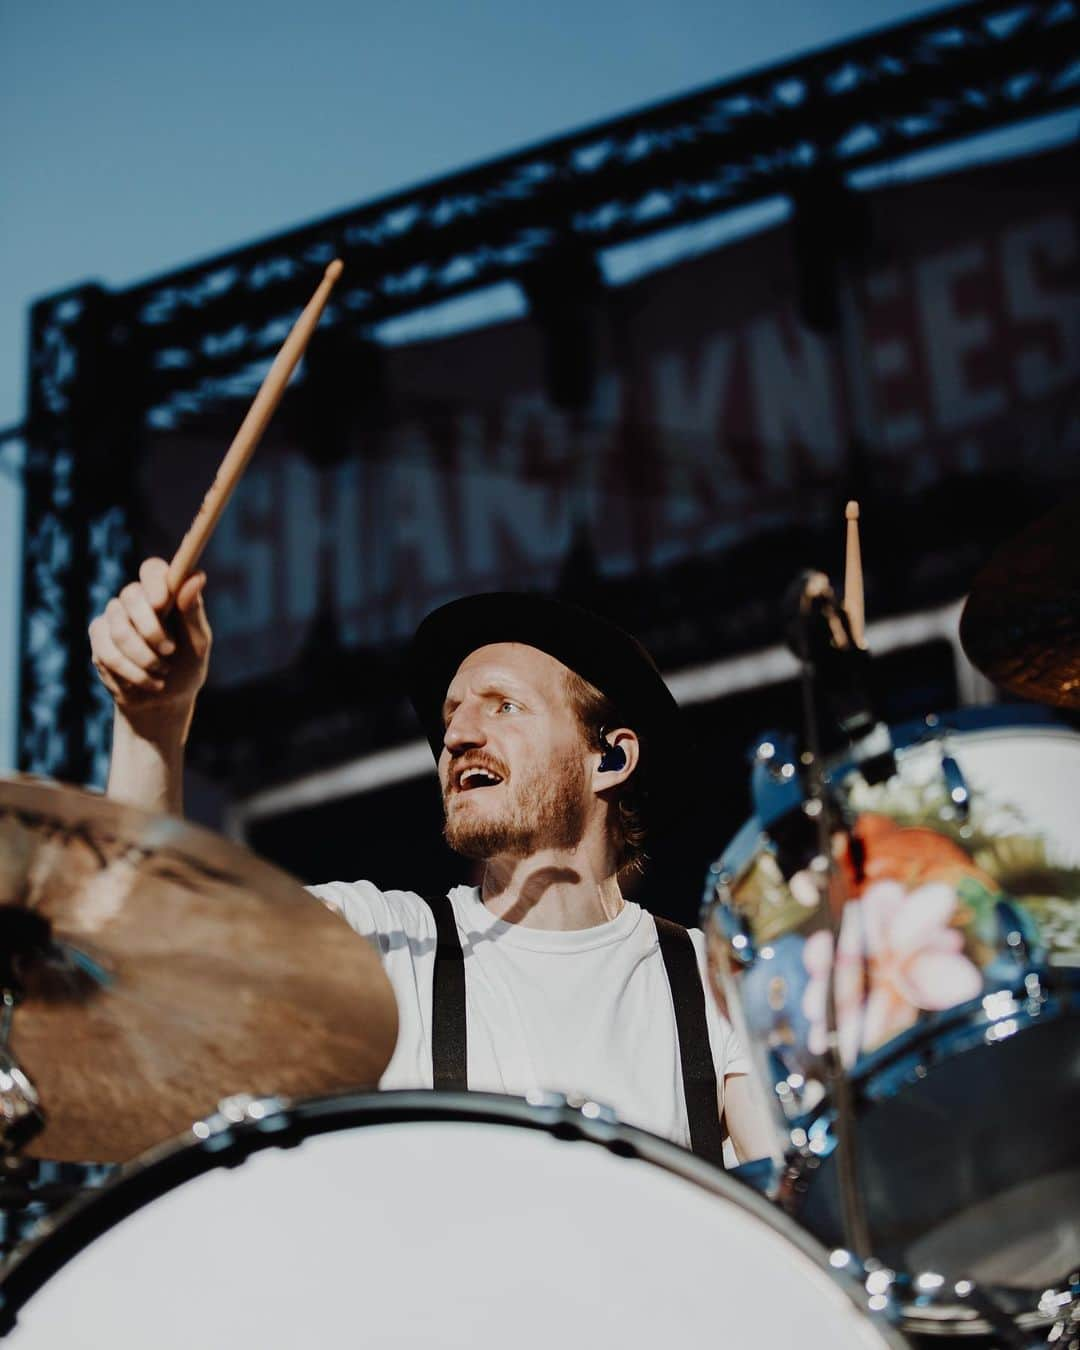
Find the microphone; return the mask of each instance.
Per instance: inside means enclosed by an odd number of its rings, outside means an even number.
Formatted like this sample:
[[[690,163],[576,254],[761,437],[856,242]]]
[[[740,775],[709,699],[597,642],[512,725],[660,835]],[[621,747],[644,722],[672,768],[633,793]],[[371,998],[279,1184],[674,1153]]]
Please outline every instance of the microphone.
[[[870,653],[856,642],[848,612],[837,597],[826,573],[807,569],[798,575],[785,596],[785,633],[788,646],[808,671],[823,696],[824,709],[838,732],[848,741],[859,769],[868,783],[883,782],[895,772],[895,760],[887,727],[878,719],[869,688]]]

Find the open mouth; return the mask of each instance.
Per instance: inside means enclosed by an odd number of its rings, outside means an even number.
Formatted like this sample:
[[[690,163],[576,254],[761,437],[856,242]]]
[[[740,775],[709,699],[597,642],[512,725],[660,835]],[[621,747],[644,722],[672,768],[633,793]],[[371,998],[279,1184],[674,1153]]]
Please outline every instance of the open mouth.
[[[454,774],[454,786],[457,791],[468,792],[497,786],[503,782],[503,778],[492,770],[478,766],[470,766]]]

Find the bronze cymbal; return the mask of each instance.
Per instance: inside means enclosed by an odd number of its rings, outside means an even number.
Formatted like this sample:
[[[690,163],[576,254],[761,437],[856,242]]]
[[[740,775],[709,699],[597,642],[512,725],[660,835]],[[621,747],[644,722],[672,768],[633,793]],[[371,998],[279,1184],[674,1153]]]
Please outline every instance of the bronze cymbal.
[[[1075,498],[1041,518],[999,549],[976,577],[960,620],[960,640],[971,661],[994,683],[1019,696],[1065,708],[1080,708],[1080,498]]]
[[[46,1115],[46,1127],[24,1150],[35,1157],[63,1160],[122,1161],[186,1128],[232,1093],[306,1097],[348,1087],[374,1086],[390,1058],[397,1035],[397,1011],[391,987],[374,950],[289,876],[207,830],[51,782],[19,777],[0,780],[0,969],[13,963],[22,994],[13,1016],[9,1049],[36,1088]],[[48,939],[27,943],[26,932],[34,927]]]

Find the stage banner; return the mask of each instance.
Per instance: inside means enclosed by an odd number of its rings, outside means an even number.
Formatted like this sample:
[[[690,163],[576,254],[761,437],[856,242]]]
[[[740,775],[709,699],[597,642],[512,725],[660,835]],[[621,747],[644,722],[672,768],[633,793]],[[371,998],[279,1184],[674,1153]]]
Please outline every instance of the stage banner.
[[[246,740],[247,764],[272,777],[408,735],[394,654],[429,609],[468,591],[529,588],[555,590],[607,611],[639,632],[669,669],[779,640],[783,589],[801,565],[840,572],[844,499],[862,500],[869,607],[873,618],[959,597],[990,550],[1075,484],[1080,450],[1080,223],[1077,150],[1070,148],[864,192],[868,247],[841,264],[833,330],[816,332],[800,320],[793,231],[788,223],[591,297],[564,356],[587,330],[588,402],[569,411],[547,393],[560,336],[527,319],[385,350],[374,387],[370,347],[358,342],[356,371],[342,363],[338,386],[310,387],[289,395],[205,557],[216,649],[200,739],[207,764]],[[146,527],[142,548],[167,553],[182,533],[243,410],[239,403],[194,426],[149,433],[139,475]],[[319,446],[318,427],[333,427],[333,445]],[[250,743],[269,737],[275,748],[255,754]]]

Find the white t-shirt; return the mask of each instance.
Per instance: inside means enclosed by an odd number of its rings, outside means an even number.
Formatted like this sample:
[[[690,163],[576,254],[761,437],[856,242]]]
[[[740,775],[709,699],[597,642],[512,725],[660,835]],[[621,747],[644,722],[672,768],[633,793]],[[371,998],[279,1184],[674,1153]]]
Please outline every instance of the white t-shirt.
[[[584,1096],[614,1108],[621,1120],[690,1146],[673,1002],[652,916],[630,901],[612,921],[581,931],[544,931],[506,923],[486,910],[475,887],[459,886],[449,892],[464,955],[469,1088],[523,1096],[537,1088]],[[436,928],[430,907],[414,892],[379,890],[369,882],[317,885],[310,890],[377,946],[396,996],[400,1020],[397,1045],[379,1086],[385,1088],[432,1087],[431,1017]],[[718,1084],[728,1075],[749,1072],[731,1025],[706,993],[707,1019]],[[690,930],[700,968],[705,978],[705,941],[700,930]]]

